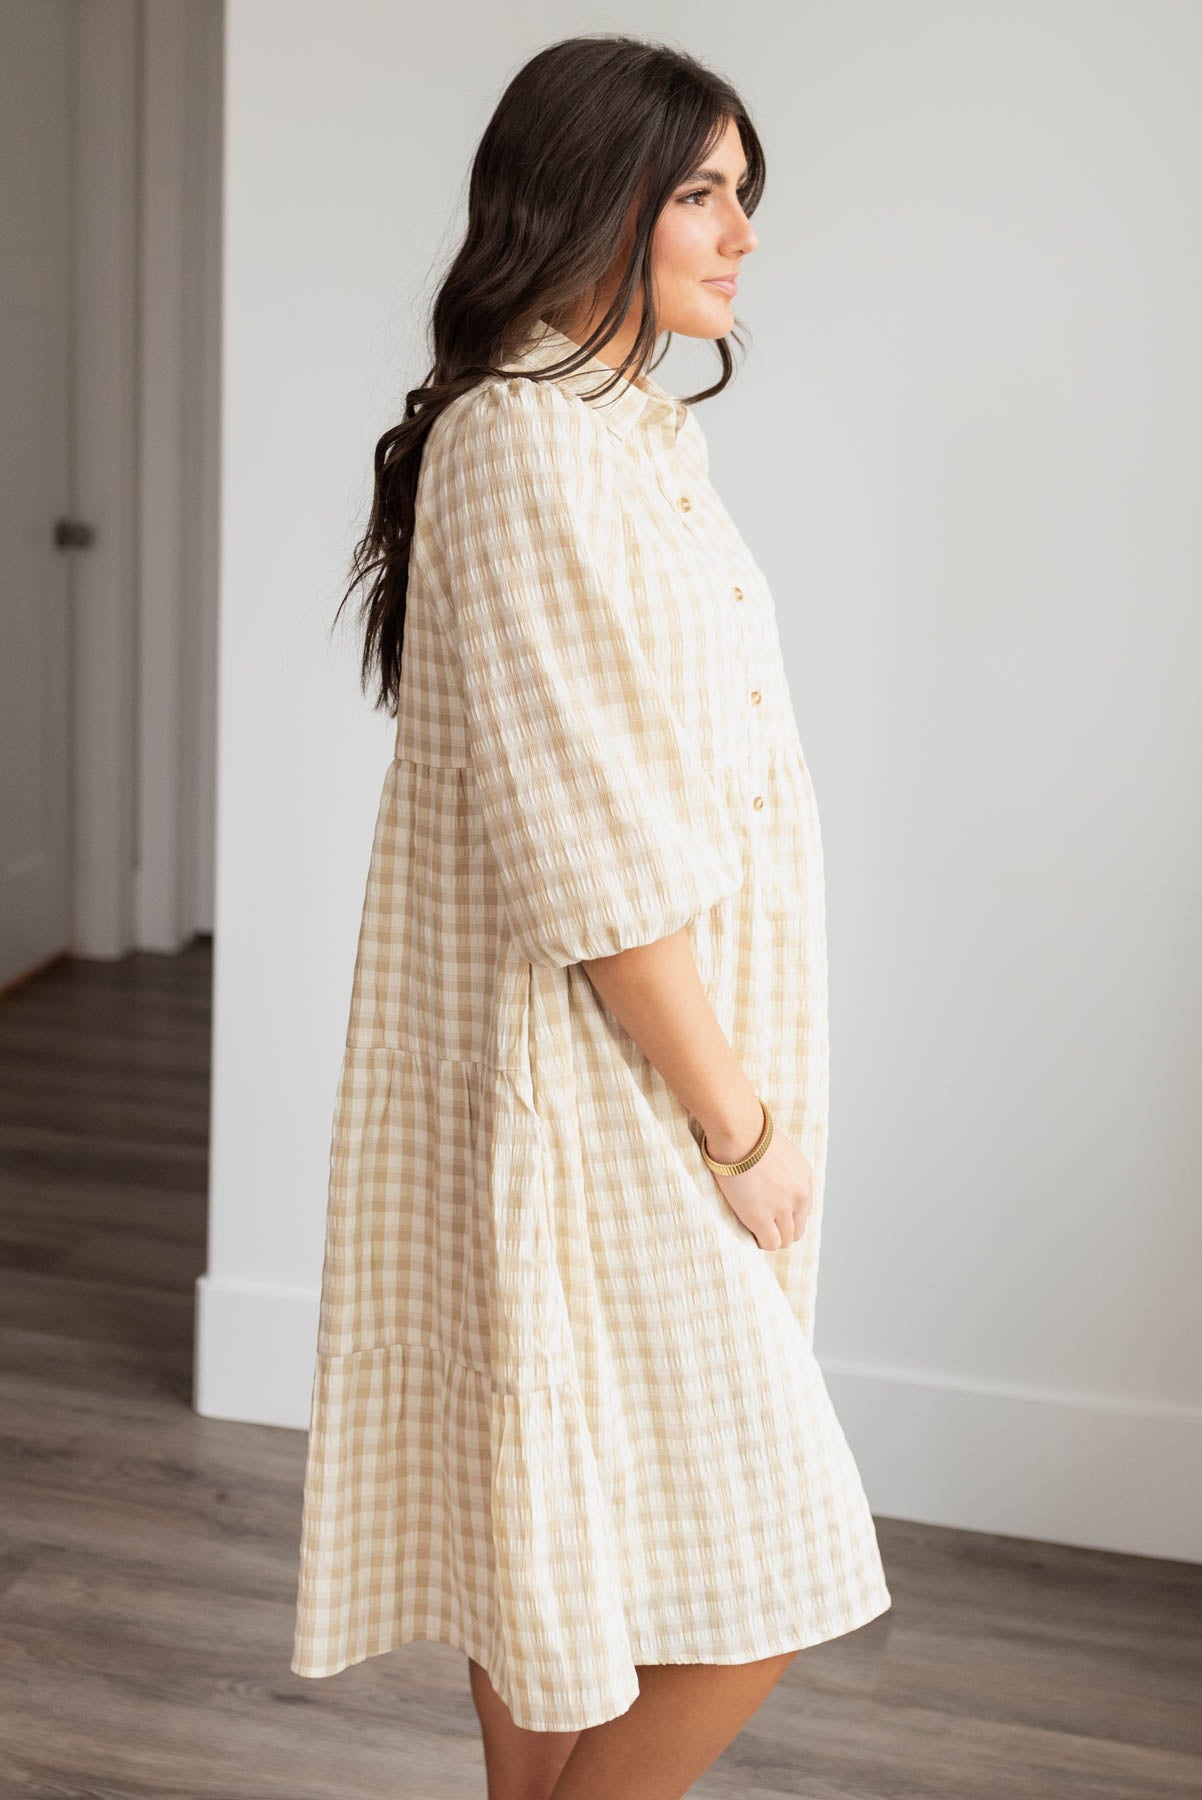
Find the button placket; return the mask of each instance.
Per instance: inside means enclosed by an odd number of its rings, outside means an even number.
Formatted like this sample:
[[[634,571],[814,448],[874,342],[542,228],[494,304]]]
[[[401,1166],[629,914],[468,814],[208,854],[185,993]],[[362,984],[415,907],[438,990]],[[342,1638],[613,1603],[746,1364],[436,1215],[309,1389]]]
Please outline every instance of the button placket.
[[[745,607],[746,593],[741,583],[731,581],[730,592],[733,603],[744,606],[739,637],[743,669],[751,675],[750,658],[751,649],[759,647],[759,636],[752,613]],[[762,764],[761,760],[763,747],[755,737],[756,720],[762,718],[762,714],[754,714],[749,727],[752,768],[751,785],[758,786],[763,784]],[[680,488],[675,495],[675,508],[678,515],[688,527],[691,535],[696,535],[696,520],[691,516],[694,510],[693,494]],[[744,690],[748,706],[760,708],[764,697],[762,688],[756,686]],[[765,805],[764,793],[757,792],[752,796],[751,805],[756,812],[762,811]]]
[[[763,703],[766,690],[763,684],[755,685],[756,667],[764,648],[762,630],[754,607],[747,607],[748,589],[735,577],[739,572],[737,563],[729,578],[728,593],[732,604],[742,608],[736,632],[740,654],[740,672],[747,684],[742,688],[744,702],[753,710],[749,716],[746,740],[749,752],[748,788],[763,789],[767,784],[765,756]],[[666,478],[668,471],[665,466],[661,471],[661,485],[667,497],[671,498],[677,515],[687,527],[692,538],[700,534],[694,496],[687,485],[687,474],[683,468],[674,468],[672,473],[684,477],[673,493]],[[750,794],[750,806],[756,814],[762,812],[767,804],[764,792],[758,791]],[[700,536],[708,541],[708,534],[701,530]]]
[[[751,735],[753,771],[751,781],[752,787],[759,787],[763,781],[761,760],[763,749],[757,729],[762,721],[762,714],[754,714],[749,728]],[[763,701],[763,690],[757,686],[747,690],[747,704],[753,708],[759,708]],[[752,616],[745,611],[743,617],[745,648],[754,631]],[[731,583],[732,600],[737,604],[745,603],[745,591],[739,583]],[[762,792],[752,794],[751,804],[754,811],[761,812],[765,805],[765,798]]]

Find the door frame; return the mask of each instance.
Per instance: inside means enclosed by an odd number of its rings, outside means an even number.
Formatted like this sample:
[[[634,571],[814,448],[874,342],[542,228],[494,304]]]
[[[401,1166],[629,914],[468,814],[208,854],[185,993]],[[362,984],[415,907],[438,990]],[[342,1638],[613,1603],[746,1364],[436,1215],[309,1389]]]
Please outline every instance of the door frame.
[[[76,42],[74,503],[76,515],[96,526],[96,542],[76,556],[74,587],[73,758],[73,951],[83,957],[118,957],[136,948],[174,953],[198,931],[212,930],[219,459],[223,0],[78,0]]]

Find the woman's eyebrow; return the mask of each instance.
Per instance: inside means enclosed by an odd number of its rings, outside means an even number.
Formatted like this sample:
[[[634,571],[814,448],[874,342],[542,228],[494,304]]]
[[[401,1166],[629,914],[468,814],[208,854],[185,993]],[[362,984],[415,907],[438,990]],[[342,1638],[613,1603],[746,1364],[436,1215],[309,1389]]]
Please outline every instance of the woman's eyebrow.
[[[722,171],[712,168],[705,168],[697,171],[689,180],[702,180],[715,187],[724,187],[728,185],[727,177]],[[739,181],[740,186],[746,178],[748,173],[747,165],[744,165]]]

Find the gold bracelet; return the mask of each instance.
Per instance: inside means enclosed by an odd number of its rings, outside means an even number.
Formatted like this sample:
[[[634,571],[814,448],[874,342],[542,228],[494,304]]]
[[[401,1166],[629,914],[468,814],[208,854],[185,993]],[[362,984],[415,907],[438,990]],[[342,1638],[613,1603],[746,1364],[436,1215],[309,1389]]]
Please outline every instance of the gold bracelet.
[[[737,1161],[726,1163],[716,1161],[709,1155],[706,1145],[706,1137],[703,1130],[700,1144],[701,1152],[705,1161],[711,1170],[719,1174],[734,1175],[747,1171],[764,1155],[773,1135],[773,1122],[768,1108],[761,1097],[760,1103],[764,1117],[764,1124],[759,1139],[748,1154]]]

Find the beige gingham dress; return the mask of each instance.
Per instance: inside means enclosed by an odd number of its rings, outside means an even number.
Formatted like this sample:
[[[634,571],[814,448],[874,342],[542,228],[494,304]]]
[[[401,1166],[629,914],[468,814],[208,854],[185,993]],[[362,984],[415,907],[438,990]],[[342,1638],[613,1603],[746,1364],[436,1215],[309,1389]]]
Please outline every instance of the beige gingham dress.
[[[520,1727],[582,1729],[624,1712],[638,1695],[637,1663],[742,1663],[849,1633],[891,1606],[868,1502],[812,1350],[828,1117],[827,959],[819,820],[783,668],[773,601],[763,576],[709,481],[707,447],[695,413],[649,378],[588,398],[613,369],[595,358],[578,373],[539,382],[496,375],[455,401],[431,428],[421,465],[394,758],[384,775],[333,1126],[319,1333],[303,1509],[293,1671],[317,1678],[419,1638],[447,1642],[482,1664]],[[767,1253],[735,1216],[699,1152],[701,1129],[604,1004],[580,963],[687,928],[707,996],[758,1093],[814,1166],[814,1205],[802,1240]],[[543,367],[577,347],[542,321],[512,369]]]

